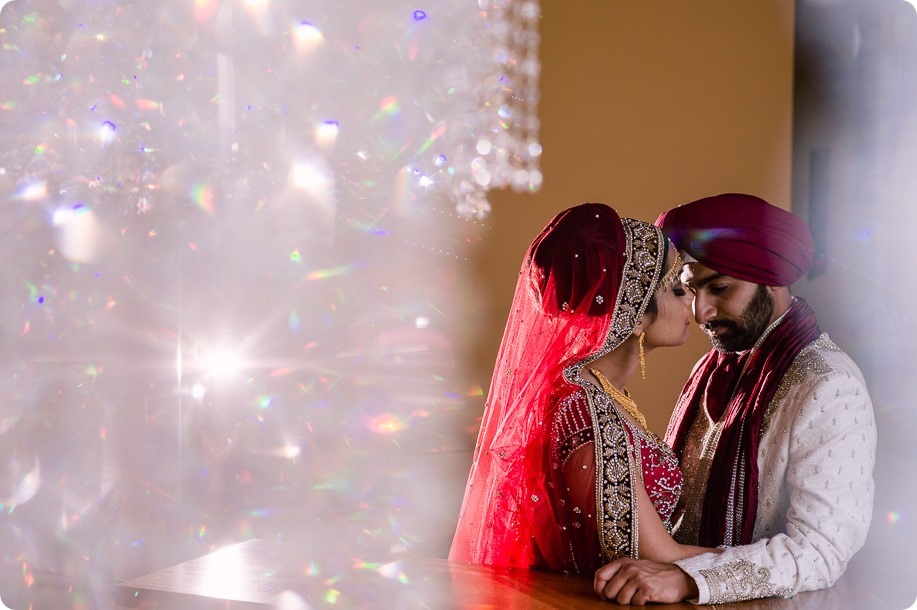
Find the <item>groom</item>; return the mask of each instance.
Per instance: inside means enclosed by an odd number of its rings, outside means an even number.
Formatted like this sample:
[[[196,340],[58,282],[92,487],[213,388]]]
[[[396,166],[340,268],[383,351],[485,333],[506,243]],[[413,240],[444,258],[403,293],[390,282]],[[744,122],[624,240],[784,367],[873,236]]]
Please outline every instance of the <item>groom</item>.
[[[872,403],[858,366],[819,329],[814,312],[803,299],[791,295],[790,286],[807,272],[814,258],[811,232],[795,215],[751,195],[722,194],[683,205],[662,214],[656,222],[680,250],[685,262],[680,279],[694,296],[694,316],[714,347],[697,363],[678,400],[665,439],[680,457],[684,478],[679,520],[673,535],[678,542],[710,547],[729,547],[721,553],[707,553],[670,564],[628,559],[614,561],[596,571],[595,588],[599,596],[625,604],[690,600],[704,605],[775,596],[785,597],[830,586],[841,576],[853,554],[863,546],[872,515],[876,431]]]

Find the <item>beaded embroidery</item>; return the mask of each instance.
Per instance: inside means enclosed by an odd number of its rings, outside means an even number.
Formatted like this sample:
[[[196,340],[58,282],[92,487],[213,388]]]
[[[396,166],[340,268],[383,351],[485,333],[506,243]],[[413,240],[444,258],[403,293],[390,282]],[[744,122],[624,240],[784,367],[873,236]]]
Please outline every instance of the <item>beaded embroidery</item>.
[[[645,222],[628,218],[621,218],[622,226],[626,238],[625,251],[627,255],[608,333],[601,348],[584,359],[564,369],[564,379],[586,389],[596,450],[596,517],[602,550],[608,560],[620,557],[636,557],[638,548],[637,503],[632,483],[635,472],[634,458],[628,450],[628,441],[621,418],[609,396],[580,375],[584,367],[616,349],[630,336],[643,315],[662,272],[665,255],[665,240],[659,228]]]
[[[593,430],[596,440],[596,499],[597,521],[601,547],[608,560],[624,557],[636,558],[638,549],[637,504],[632,482],[635,475],[633,458],[628,450],[628,442],[621,421],[608,395],[592,385],[587,392],[593,423]]]
[[[607,394],[591,384],[587,389],[593,422],[593,433],[596,439],[596,485],[597,521],[602,549],[608,561],[622,557],[638,558],[638,512],[636,495],[633,488],[634,477],[640,477],[653,504],[667,529],[671,529],[670,519],[681,493],[681,478],[677,459],[672,451],[652,433],[648,433],[632,425],[618,413],[616,405]],[[653,474],[652,480],[645,477],[648,472]]]
[[[839,347],[831,341],[826,332],[822,333],[817,339],[803,348],[795,358],[779,384],[774,396],[763,417],[761,434],[763,435],[768,429],[773,415],[778,405],[782,404],[792,387],[797,387],[804,378],[810,374],[823,375],[832,372],[830,367],[817,351],[841,351]]]
[[[591,422],[587,421],[588,412],[578,404],[584,399],[579,392],[566,397],[560,401],[551,429],[552,441],[552,461],[554,469],[563,468],[571,455],[578,449],[594,440]]]
[[[631,334],[643,315],[662,271],[665,255],[665,242],[661,232],[657,227],[645,222],[629,218],[621,218],[626,240],[625,250],[628,254],[623,270],[621,285],[619,289],[608,334],[602,347],[596,352],[566,368],[563,373],[566,380],[577,385],[588,383],[580,375],[582,368],[612,351],[622,344]]]
[[[641,477],[650,500],[666,527],[670,530],[671,518],[682,491],[682,480],[677,458],[669,447],[654,434],[632,426],[627,420],[619,417],[619,421],[625,424],[629,445],[637,466],[635,470]],[[595,440],[585,392],[578,391],[561,400],[551,427],[552,467],[556,470],[564,468],[571,455],[579,448]],[[574,507],[574,513],[580,514],[580,507]]]
[[[785,587],[775,587],[771,582],[771,575],[770,570],[764,567],[758,567],[745,560],[738,560],[709,569],[700,570],[701,575],[706,579],[710,590],[710,603],[715,604],[736,602],[744,600],[778,596],[787,597],[791,594],[791,590]]]
[[[607,335],[601,347],[594,353],[564,369],[563,374],[566,380],[585,389],[592,426],[592,439],[595,444],[596,482],[596,517],[601,548],[607,560],[623,557],[636,557],[638,549],[638,509],[633,484],[634,476],[642,476],[635,461],[640,459],[639,450],[634,452],[636,457],[629,451],[631,440],[625,431],[625,424],[609,396],[580,375],[584,367],[616,349],[630,336],[646,310],[662,272],[665,256],[665,240],[659,228],[640,220],[621,218],[627,256]],[[577,437],[555,445],[559,448],[552,458],[556,468],[589,437],[581,432]]]

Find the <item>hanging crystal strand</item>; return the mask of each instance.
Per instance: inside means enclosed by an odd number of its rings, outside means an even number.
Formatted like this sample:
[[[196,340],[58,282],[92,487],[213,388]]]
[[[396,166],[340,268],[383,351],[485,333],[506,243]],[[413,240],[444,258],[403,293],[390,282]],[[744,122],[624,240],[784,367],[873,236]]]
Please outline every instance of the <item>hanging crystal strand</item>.
[[[516,191],[534,191],[539,189],[542,181],[539,165],[541,147],[538,141],[539,122],[537,116],[539,68],[538,56],[540,7],[537,0],[479,0],[478,33],[481,39],[477,47],[488,50],[481,54],[484,63],[475,79],[479,116],[469,134],[469,141],[462,147],[463,157],[458,169],[468,173],[459,172],[454,189],[460,215],[481,219],[491,210],[485,194],[492,188],[510,188]]]
[[[540,122],[537,113],[539,98],[539,87],[540,65],[538,57],[538,50],[540,39],[538,24],[540,17],[540,7],[536,1],[528,0],[519,5],[515,32],[518,42],[520,61],[517,78],[517,93],[513,95],[519,117],[516,124],[518,132],[515,140],[518,165],[513,175],[513,186],[515,190],[537,191],[541,185],[540,159],[542,148],[539,139]]]

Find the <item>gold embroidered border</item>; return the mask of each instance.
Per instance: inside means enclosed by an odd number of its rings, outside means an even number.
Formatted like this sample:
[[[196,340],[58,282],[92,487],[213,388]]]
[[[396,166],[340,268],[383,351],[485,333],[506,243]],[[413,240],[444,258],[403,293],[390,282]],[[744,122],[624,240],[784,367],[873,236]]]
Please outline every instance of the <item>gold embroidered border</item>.
[[[831,368],[817,351],[842,351],[828,337],[827,333],[822,333],[817,339],[804,347],[795,358],[781,380],[773,398],[767,408],[762,421],[761,433],[762,437],[770,426],[771,420],[777,408],[784,400],[792,387],[796,386],[810,373],[821,375],[831,372]]]
[[[666,241],[659,228],[646,222],[628,218],[621,218],[626,240],[626,257],[621,282],[607,335],[601,347],[594,353],[564,369],[565,380],[585,388],[587,394],[595,439],[596,473],[596,517],[602,550],[609,561],[622,557],[638,557],[638,511],[633,484],[635,472],[629,449],[629,440],[614,406],[607,394],[582,377],[581,372],[585,366],[618,348],[631,334],[645,312],[661,274],[664,263]]]
[[[595,441],[596,471],[596,517],[601,546],[608,561],[624,557],[637,558],[638,546],[638,509],[633,484],[636,469],[629,450],[630,442],[614,405],[608,395],[591,384],[587,384],[587,395],[593,422]]]
[[[665,240],[659,228],[646,222],[628,218],[621,218],[626,238],[626,250],[627,256],[608,334],[601,348],[581,361],[573,364],[564,370],[564,376],[569,382],[582,385],[583,381],[579,379],[580,373],[585,366],[619,347],[631,334],[645,312],[661,274],[665,257]]]
[[[745,560],[737,560],[713,568],[700,570],[700,574],[706,579],[710,593],[709,603],[716,604],[737,602],[746,600],[777,596],[782,597],[788,597],[792,591],[786,587],[776,587],[771,581],[771,571],[767,568],[758,566]]]

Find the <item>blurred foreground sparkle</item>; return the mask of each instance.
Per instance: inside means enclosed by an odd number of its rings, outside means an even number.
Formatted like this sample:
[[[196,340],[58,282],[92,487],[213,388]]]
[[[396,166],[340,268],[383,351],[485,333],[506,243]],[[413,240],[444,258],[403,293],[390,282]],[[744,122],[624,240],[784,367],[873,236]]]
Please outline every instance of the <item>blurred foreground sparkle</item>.
[[[325,121],[316,127],[316,141],[319,146],[326,150],[332,146],[336,142],[339,130],[339,125],[337,121]]]
[[[192,397],[197,400],[202,400],[206,393],[206,389],[204,385],[199,383],[195,383],[192,387],[190,392]]]
[[[299,50],[304,51],[311,51],[323,42],[323,36],[320,30],[308,22],[302,22],[293,29],[294,39]]]
[[[110,121],[104,121],[99,129],[98,138],[100,143],[104,145],[110,143],[114,140],[116,133],[116,127],[114,123]]]
[[[19,197],[20,198],[26,201],[36,201],[43,198],[47,195],[47,187],[45,182],[35,182],[24,186],[20,192]]]
[[[205,371],[208,377],[220,381],[227,381],[236,379],[245,364],[245,360],[241,353],[235,349],[223,347],[224,348],[212,348],[202,356],[199,362],[199,366]]]
[[[464,320],[466,303],[461,266],[488,227],[461,219],[457,208],[484,216],[489,208],[480,176],[489,175],[489,186],[519,185],[538,161],[522,145],[537,141],[535,80],[514,75],[534,55],[535,32],[525,24],[513,40],[495,41],[473,5],[445,3],[432,8],[391,0],[368,3],[358,11],[342,2],[289,3],[264,0],[121,3],[114,11],[106,3],[23,0],[0,15],[10,61],[0,112],[13,129],[2,132],[0,179],[8,197],[0,255],[16,264],[0,267],[10,297],[0,305],[3,342],[0,445],[14,457],[0,473],[0,502],[7,522],[0,532],[6,566],[72,575],[73,586],[54,607],[74,608],[96,598],[95,584],[122,581],[247,539],[314,540],[337,556],[368,558],[359,577],[408,584],[395,560],[403,551],[444,555],[466,471],[468,413],[482,402],[462,389],[481,382],[463,378],[450,325]],[[353,582],[344,565],[315,556],[313,605],[350,604]],[[240,576],[241,567],[225,556],[221,574],[208,576],[213,587]],[[290,610],[307,606],[291,592],[283,601]],[[507,6],[503,31],[511,31],[516,8]],[[473,150],[482,138],[491,142],[485,156]]]
[[[370,420],[370,428],[376,432],[382,434],[392,434],[404,430],[408,425],[394,416],[388,415],[383,415]]]

